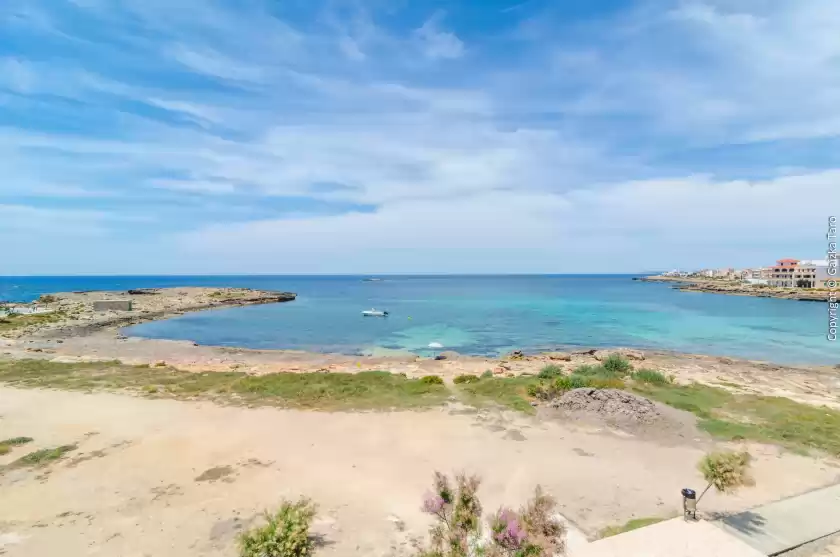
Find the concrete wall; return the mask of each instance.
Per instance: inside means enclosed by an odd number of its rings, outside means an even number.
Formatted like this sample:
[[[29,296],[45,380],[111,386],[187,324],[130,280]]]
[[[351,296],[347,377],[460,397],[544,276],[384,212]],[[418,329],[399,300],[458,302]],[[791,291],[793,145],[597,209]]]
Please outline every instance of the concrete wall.
[[[102,301],[93,301],[93,307],[94,311],[132,311],[132,300],[104,300]]]

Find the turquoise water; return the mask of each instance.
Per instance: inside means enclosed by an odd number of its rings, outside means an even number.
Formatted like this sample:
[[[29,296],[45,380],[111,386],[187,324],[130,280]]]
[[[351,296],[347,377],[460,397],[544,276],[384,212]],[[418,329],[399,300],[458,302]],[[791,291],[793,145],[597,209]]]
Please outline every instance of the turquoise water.
[[[128,328],[126,333],[142,337],[191,340],[202,344],[365,354],[393,350],[428,354],[428,343],[436,342],[461,353],[492,355],[515,349],[536,350],[574,347],[625,346],[733,356],[791,363],[840,363],[840,344],[826,340],[827,304],[675,291],[669,285],[632,281],[630,275],[595,276],[450,276],[388,277],[380,282],[364,282],[361,277],[244,276],[240,277],[12,277],[0,279],[0,299],[30,300],[46,292],[192,285],[199,286],[233,286],[298,292],[295,302],[196,313]],[[372,308],[390,311],[389,318],[363,318],[360,311]]]

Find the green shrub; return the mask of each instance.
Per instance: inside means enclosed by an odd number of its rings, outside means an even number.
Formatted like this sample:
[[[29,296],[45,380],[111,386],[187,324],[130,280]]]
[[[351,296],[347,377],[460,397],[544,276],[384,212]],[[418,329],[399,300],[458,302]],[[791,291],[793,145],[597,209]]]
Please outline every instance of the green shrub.
[[[12,450],[10,446],[5,444],[0,444],[0,456],[8,454],[8,453]]]
[[[38,302],[46,304],[53,303],[59,300],[58,299],[58,298],[52,295],[47,294],[39,297]]]
[[[494,375],[492,371],[493,370],[486,370],[486,371],[482,373],[481,378],[492,378]]]
[[[421,382],[428,385],[442,385],[445,383],[441,377],[432,375],[428,375],[421,378]]]
[[[563,392],[579,388],[590,387],[590,378],[573,374],[573,375],[556,378],[553,384],[554,389],[559,392]]]
[[[541,369],[538,375],[538,378],[543,379],[551,379],[564,375],[563,368],[555,364],[548,364]]]
[[[588,365],[584,364],[579,366],[573,370],[573,375],[584,376],[604,376],[608,374],[607,370],[602,366],[598,366]]]
[[[466,374],[462,374],[464,375],[459,375],[454,378],[454,383],[457,384],[470,383],[474,383],[480,380],[478,376]]]
[[[635,381],[657,385],[665,385],[672,382],[670,379],[660,372],[648,369],[642,369],[631,374],[631,376]]]
[[[296,502],[283,501],[279,510],[273,514],[265,512],[266,525],[254,528],[244,533],[239,536],[240,557],[307,557],[313,554],[314,540],[310,535],[309,530],[318,508],[308,499],[303,498]]]
[[[629,374],[633,368],[629,361],[618,354],[612,353],[603,361],[602,366],[609,372],[623,376]]]

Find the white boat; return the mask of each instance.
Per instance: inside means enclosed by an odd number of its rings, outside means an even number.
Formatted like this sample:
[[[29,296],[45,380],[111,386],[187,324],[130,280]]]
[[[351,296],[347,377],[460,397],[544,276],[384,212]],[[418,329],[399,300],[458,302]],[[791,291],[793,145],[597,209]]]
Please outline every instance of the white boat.
[[[388,312],[386,311],[380,311],[373,309],[370,310],[362,311],[362,315],[367,317],[370,316],[380,317],[384,317],[388,316]]]

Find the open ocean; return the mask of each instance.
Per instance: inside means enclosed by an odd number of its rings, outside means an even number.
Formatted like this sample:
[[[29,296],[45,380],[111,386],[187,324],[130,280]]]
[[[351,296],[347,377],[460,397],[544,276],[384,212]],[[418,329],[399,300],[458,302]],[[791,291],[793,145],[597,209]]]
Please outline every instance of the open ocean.
[[[787,363],[840,364],[840,343],[827,341],[827,309],[824,303],[680,292],[665,284],[634,282],[631,275],[556,275],[542,276],[386,276],[382,282],[366,282],[357,276],[272,276],[0,277],[0,300],[30,301],[45,293],[80,290],[123,290],[131,288],[179,286],[228,286],[297,292],[296,302],[202,312],[128,328],[125,333],[141,337],[190,340],[200,344],[367,354],[399,350],[428,355],[428,343],[436,342],[464,354],[495,355],[514,349],[539,350],[578,347],[623,346],[741,357]],[[360,311],[372,308],[390,311],[388,318],[364,318]]]

